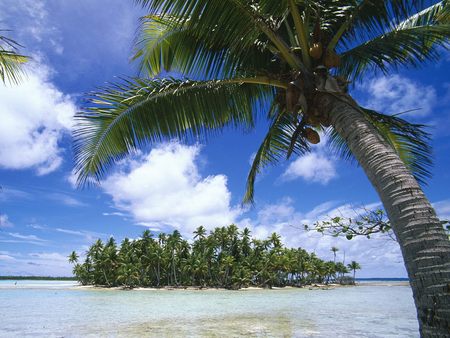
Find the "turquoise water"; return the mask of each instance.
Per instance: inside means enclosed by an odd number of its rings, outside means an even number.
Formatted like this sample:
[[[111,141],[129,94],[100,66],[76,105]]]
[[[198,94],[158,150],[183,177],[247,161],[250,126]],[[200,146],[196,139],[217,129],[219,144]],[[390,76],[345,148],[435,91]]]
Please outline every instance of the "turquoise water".
[[[236,337],[240,336],[253,337],[418,337],[418,327],[410,288],[395,283],[381,286],[364,285],[327,290],[289,289],[232,291],[209,290],[198,291],[176,290],[136,290],[130,291],[89,289],[77,287],[74,282],[34,281],[18,281],[16,286],[13,281],[0,281],[0,337],[181,337]]]

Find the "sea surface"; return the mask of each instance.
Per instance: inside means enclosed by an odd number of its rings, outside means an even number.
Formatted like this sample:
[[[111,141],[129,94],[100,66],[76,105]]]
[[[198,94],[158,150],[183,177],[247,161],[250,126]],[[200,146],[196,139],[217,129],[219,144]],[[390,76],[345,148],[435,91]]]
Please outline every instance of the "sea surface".
[[[79,287],[74,281],[0,281],[0,337],[242,337],[418,337],[418,327],[411,289],[398,281],[372,283],[364,282],[355,287],[340,287],[327,290],[313,289],[242,290],[238,291],[216,290],[110,290]]]

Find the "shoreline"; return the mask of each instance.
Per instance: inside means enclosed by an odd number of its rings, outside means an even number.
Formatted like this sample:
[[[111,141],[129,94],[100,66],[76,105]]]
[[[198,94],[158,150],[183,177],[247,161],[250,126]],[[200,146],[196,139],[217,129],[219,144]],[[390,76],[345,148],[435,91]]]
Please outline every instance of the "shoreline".
[[[182,287],[166,286],[158,288],[154,287],[137,287],[133,288],[121,287],[110,287],[90,285],[78,285],[73,287],[72,289],[89,289],[102,290],[125,291],[271,291],[304,289],[308,290],[333,289],[337,287],[351,287],[357,285],[321,284],[316,284],[312,285],[307,285],[299,287],[288,286],[282,287],[275,287],[269,288],[252,286],[235,289],[220,288],[210,287],[202,287],[190,286]]]
[[[209,292],[220,291],[260,291],[264,290],[269,291],[306,290],[332,290],[337,288],[356,287],[388,287],[409,286],[409,282],[405,281],[370,281],[358,282],[353,285],[347,285],[331,283],[327,284],[319,284],[317,283],[308,285],[298,286],[272,287],[273,288],[252,286],[233,289],[209,287],[189,286],[179,286],[149,287],[139,287],[129,288],[121,286],[112,287],[91,285],[83,285],[76,283],[70,285],[58,284],[52,284],[52,280],[41,280],[46,284],[34,283],[38,280],[29,280],[30,283],[23,282],[26,280],[15,280],[11,279],[11,284],[0,284],[0,290],[5,289],[65,289],[74,290],[125,291],[205,291]],[[64,281],[68,283],[73,281]]]
[[[331,284],[318,284],[306,285],[298,287],[290,286],[269,288],[252,286],[234,289],[207,287],[200,287],[190,286],[182,287],[166,286],[158,288],[154,287],[137,287],[133,288],[119,287],[110,287],[90,285],[78,285],[72,288],[75,289],[88,289],[101,290],[124,291],[210,291],[264,291],[272,291],[295,290],[332,290],[336,288],[358,287],[373,286],[388,287],[409,286],[409,282],[400,281],[398,282],[371,282],[357,283],[353,285],[346,285],[330,283]]]

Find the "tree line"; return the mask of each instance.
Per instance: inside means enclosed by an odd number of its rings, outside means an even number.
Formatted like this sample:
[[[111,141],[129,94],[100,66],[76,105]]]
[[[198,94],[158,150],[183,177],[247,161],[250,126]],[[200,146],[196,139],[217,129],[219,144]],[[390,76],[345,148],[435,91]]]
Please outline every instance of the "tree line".
[[[251,238],[249,229],[245,228],[241,231],[233,224],[226,227],[219,227],[208,233],[202,225],[194,231],[192,243],[182,237],[177,229],[170,234],[160,233],[155,238],[150,230],[145,230],[140,238],[133,240],[126,238],[118,245],[113,237],[104,243],[100,238],[87,249],[83,263],[79,261],[79,256],[74,250],[69,257],[69,262],[74,263],[73,274],[82,285],[94,285],[110,287],[164,287],[168,286],[179,287],[191,286],[200,287],[215,287],[233,289],[251,286],[266,287],[300,286],[316,283],[344,282],[353,284],[355,271],[362,267],[354,261],[346,266],[343,262],[325,261],[301,248],[285,248],[279,235],[274,233],[264,240]],[[353,270],[353,277],[345,275]]]

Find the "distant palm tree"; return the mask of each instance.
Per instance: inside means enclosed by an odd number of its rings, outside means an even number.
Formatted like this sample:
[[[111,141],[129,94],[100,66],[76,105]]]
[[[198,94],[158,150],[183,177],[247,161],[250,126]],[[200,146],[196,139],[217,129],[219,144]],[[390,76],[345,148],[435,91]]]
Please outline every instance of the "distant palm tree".
[[[351,263],[347,265],[348,268],[353,271],[353,277],[354,281],[355,279],[356,270],[362,269],[361,268],[360,264],[355,261],[351,261]]]
[[[9,82],[15,84],[19,83],[24,73],[23,66],[29,59],[27,56],[22,55],[18,53],[18,48],[20,45],[15,41],[1,34],[6,31],[0,29],[0,77],[1,81],[5,84]]]
[[[207,232],[204,226],[199,226],[194,232],[194,239],[198,239],[197,238],[201,239],[205,238],[205,236]]]
[[[68,259],[69,263],[77,263],[78,261],[79,256],[78,255],[75,251],[72,251],[70,255],[69,254]]]
[[[337,247],[333,246],[331,248],[332,253],[333,251],[334,259],[334,264],[336,261],[336,254],[339,250]]]

